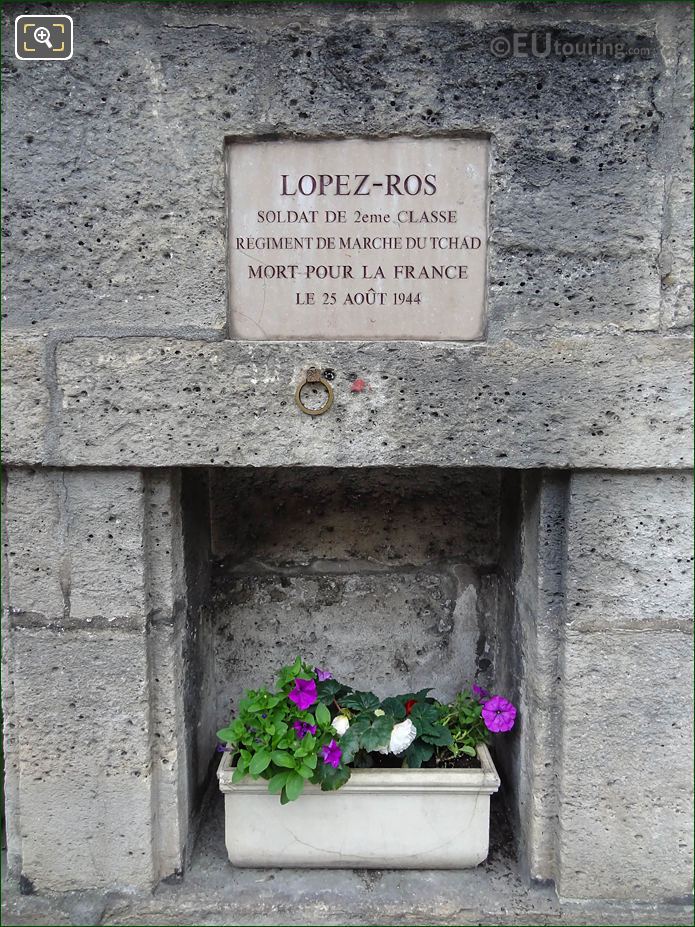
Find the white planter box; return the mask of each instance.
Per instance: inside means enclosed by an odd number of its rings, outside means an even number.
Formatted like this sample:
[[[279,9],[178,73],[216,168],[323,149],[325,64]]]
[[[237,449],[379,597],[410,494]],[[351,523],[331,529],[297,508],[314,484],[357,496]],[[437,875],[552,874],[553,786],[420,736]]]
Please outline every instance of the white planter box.
[[[307,785],[298,800],[281,806],[278,796],[267,793],[267,781],[247,778],[232,785],[233,768],[230,754],[225,754],[218,770],[219,786],[225,797],[225,831],[228,856],[233,865],[244,867],[424,868],[458,869],[476,866],[488,856],[490,795],[498,790],[500,781],[486,746],[477,748],[481,769],[354,769],[348,783],[335,792],[322,792],[318,786]]]

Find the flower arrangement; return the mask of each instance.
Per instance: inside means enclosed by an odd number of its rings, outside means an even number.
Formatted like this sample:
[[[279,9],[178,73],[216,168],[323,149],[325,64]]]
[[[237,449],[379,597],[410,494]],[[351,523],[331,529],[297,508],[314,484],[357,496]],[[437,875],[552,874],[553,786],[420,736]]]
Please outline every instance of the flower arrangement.
[[[477,744],[489,743],[491,734],[512,730],[517,712],[510,702],[475,685],[446,706],[428,695],[430,688],[381,700],[374,694],[339,683],[327,670],[311,667],[298,657],[292,665],[280,669],[274,693],[265,688],[247,691],[231,724],[217,733],[222,748],[235,754],[234,783],[247,776],[267,779],[270,793],[279,794],[282,804],[298,799],[307,781],[318,785],[324,790],[337,790],[349,780],[351,768],[385,765],[419,768],[424,765],[455,766],[465,757],[475,757]]]

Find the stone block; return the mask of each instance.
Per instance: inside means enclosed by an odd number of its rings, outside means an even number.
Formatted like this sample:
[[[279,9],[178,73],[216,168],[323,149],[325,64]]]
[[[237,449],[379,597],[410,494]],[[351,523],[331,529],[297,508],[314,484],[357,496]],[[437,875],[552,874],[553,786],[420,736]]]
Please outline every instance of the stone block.
[[[693,322],[693,265],[692,261],[693,241],[693,151],[692,122],[693,100],[692,74],[693,66],[692,31],[692,10],[688,10],[687,19],[678,5],[674,4],[666,8],[660,26],[660,43],[663,62],[663,80],[659,81],[655,89],[655,104],[663,118],[662,143],[666,156],[667,169],[663,220],[662,243],[658,264],[661,277],[662,293],[662,323],[665,330],[691,329]]]
[[[2,443],[5,460],[18,459],[38,462],[45,458],[47,442],[51,443],[47,433],[50,418],[50,397],[45,373],[46,355],[46,341],[44,337],[23,335],[4,331],[2,342]]]
[[[5,550],[8,566],[8,602],[15,613],[30,613],[50,621],[62,619],[90,622],[99,619],[142,622],[147,614],[154,620],[170,620],[174,610],[185,598],[184,564],[178,475],[162,470],[143,476],[139,471],[65,471],[49,469],[12,468],[9,473],[5,512],[6,530]]]
[[[513,613],[518,637],[518,689],[519,724],[516,734],[518,745],[515,751],[508,751],[506,742],[500,745],[501,759],[510,752],[516,764],[505,763],[513,768],[507,796],[517,823],[517,840],[522,868],[531,879],[545,881],[557,879],[558,762],[557,757],[560,730],[563,721],[558,689],[561,672],[565,595],[564,586],[568,474],[559,473],[524,474],[521,487],[520,536],[519,548],[520,562],[515,584]]]
[[[570,626],[576,630],[606,629],[612,627],[655,630],[680,622],[687,626],[692,620],[693,534],[692,473],[662,473],[642,474],[573,474],[568,529],[566,590]]]
[[[325,564],[342,563],[347,570],[388,570],[443,561],[461,561],[478,566],[491,566],[496,562],[498,541],[499,476],[496,470],[417,468],[406,470],[304,468],[298,472],[286,469],[216,469],[211,471],[211,525],[214,555],[267,566],[291,564],[321,571]]]
[[[5,512],[9,611],[3,625],[3,697],[8,790],[8,854],[11,870],[41,889],[145,887],[183,870],[190,815],[186,721],[183,692],[186,610],[180,484],[177,474],[165,471],[150,474],[135,470],[12,470],[8,472]]]
[[[185,730],[187,720],[183,699],[184,676],[186,663],[182,656],[184,652],[184,623],[180,621],[175,625],[150,628],[147,637],[147,649],[151,683],[149,697],[151,734],[150,738],[153,812],[151,840],[154,882],[169,877],[180,877],[183,873],[190,848],[187,844],[192,809],[189,791],[190,759],[189,741],[195,732]]]
[[[449,466],[681,468],[691,464],[691,340],[684,338],[652,338],[645,335],[595,339],[569,338],[522,345],[509,342],[475,346],[402,343],[397,347],[362,343],[207,343],[158,339],[81,339],[59,346],[58,379],[61,391],[59,463],[66,465],[314,466]],[[305,416],[293,403],[295,387],[308,366],[334,370],[335,404],[324,416]],[[368,387],[355,393],[350,386],[358,376]]]
[[[500,249],[489,279],[490,313],[487,336],[492,339],[505,333],[511,336],[531,335],[551,330],[559,332],[581,332],[588,336],[601,333],[640,331],[657,331],[660,323],[661,283],[658,269],[641,255],[588,255],[580,253],[556,254],[545,251],[528,251],[522,263],[515,252]]]
[[[114,621],[143,623],[145,619],[145,598],[143,562],[143,480],[139,471],[13,469],[9,473],[6,512],[9,577],[9,604],[14,614],[25,614],[27,620],[43,622],[71,622]]]
[[[565,899],[590,898],[647,900],[684,899],[692,892],[692,642],[689,635],[676,631],[609,630],[592,633],[567,632],[564,657],[561,765],[559,803],[559,895]]]
[[[145,618],[145,587],[146,579],[143,552],[144,490],[142,474],[138,471],[79,471],[66,473],[66,498],[68,529],[68,545],[71,571],[70,614],[71,618],[86,621],[100,616],[110,622],[126,619],[142,623]]]
[[[152,762],[150,750],[149,690],[144,635],[135,633],[15,629],[10,642],[15,695],[13,740],[19,766],[21,796],[19,809],[11,809],[10,813],[19,813],[23,877],[36,888],[61,891],[84,888],[145,887],[153,883],[152,832]]]
[[[179,471],[161,470],[145,472],[144,477],[144,544],[146,560],[145,592],[148,616],[152,622],[165,621],[174,624],[176,610],[180,610],[186,598],[186,583],[181,500],[181,476]]]
[[[13,468],[7,471],[7,490],[4,511],[7,595],[6,602],[11,610],[39,614],[51,620],[62,618],[69,613],[70,567],[66,541],[67,529],[65,502],[66,493],[65,472],[57,470],[38,470]]]
[[[294,660],[298,654],[358,687],[372,689],[384,696],[434,685],[437,696],[450,698],[474,677],[478,628],[476,579],[466,571],[453,572],[449,574],[413,573],[326,575],[229,576],[219,573],[214,584],[215,664],[219,722],[225,723],[231,705],[237,706],[244,689],[272,682],[279,667]]]

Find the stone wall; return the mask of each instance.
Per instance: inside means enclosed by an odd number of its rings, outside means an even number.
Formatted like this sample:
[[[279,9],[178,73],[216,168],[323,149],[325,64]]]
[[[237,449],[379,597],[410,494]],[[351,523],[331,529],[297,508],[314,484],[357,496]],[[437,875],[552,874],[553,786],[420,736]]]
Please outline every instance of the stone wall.
[[[12,469],[6,491],[5,594],[5,634],[3,686],[8,799],[8,855],[11,867],[22,873],[23,885],[57,889],[146,885],[182,869],[188,824],[188,779],[181,682],[184,665],[179,658],[186,613],[186,587],[180,527],[179,476],[163,472]]]
[[[416,598],[440,620],[456,598],[464,616],[460,672],[474,670],[472,589],[481,603],[486,576],[495,576],[495,590],[476,619],[491,680],[520,700],[520,726],[497,757],[503,769],[522,865],[532,879],[552,880],[564,898],[680,899],[691,891],[690,661],[692,541],[686,521],[691,488],[691,133],[692,8],[685,3],[625,4],[155,4],[52,6],[75,17],[75,55],[67,65],[6,60],[3,151],[7,161],[4,226],[3,443],[7,466],[3,638],[8,849],[11,869],[28,889],[147,887],[184,869],[210,758],[219,703],[234,698],[241,684],[237,650],[220,633],[236,621],[259,654],[279,639],[285,579],[311,630],[290,640],[293,648],[348,612],[366,643],[377,639],[374,622],[359,618],[360,595],[394,627],[436,644],[439,635],[415,624]],[[490,138],[488,290],[486,333],[476,344],[294,342],[250,344],[229,339],[225,243],[225,138],[474,135]],[[647,56],[571,55],[496,57],[490,45],[500,35],[532,31],[641,46]],[[394,510],[395,562],[379,572],[349,570],[386,552],[392,516],[383,500],[399,486],[417,487],[418,468],[434,468],[422,485],[458,487],[429,506],[423,536],[413,530],[409,489]],[[292,403],[298,376],[310,365],[334,369],[335,403],[329,415],[304,417]],[[369,467],[374,506],[357,547],[352,508],[340,498]],[[329,500],[316,533],[299,524],[307,474]],[[275,510],[263,489],[270,473],[288,506]],[[5,48],[22,4],[3,6]],[[413,679],[429,670],[427,650],[421,664],[408,654]],[[250,519],[263,520],[269,536],[253,536]],[[478,491],[497,501],[481,511]],[[349,391],[355,376],[368,388]]]
[[[376,689],[384,696],[434,685],[436,696],[447,699],[476,678],[486,681],[490,666],[483,628],[495,622],[500,507],[499,472],[492,470],[416,468],[409,470],[306,469],[302,470],[214,470],[211,486],[214,567],[211,607],[215,617],[215,670],[221,722],[245,689],[271,680],[279,667],[299,654],[359,687]]]

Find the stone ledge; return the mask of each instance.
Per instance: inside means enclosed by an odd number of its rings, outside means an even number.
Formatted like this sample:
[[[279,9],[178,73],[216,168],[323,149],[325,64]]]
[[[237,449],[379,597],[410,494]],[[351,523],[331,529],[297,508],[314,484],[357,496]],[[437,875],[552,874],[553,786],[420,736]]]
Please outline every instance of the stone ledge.
[[[3,925],[101,924],[106,925],[158,924],[163,925],[308,925],[348,924],[409,925],[563,925],[692,925],[692,908],[684,904],[582,903],[559,903],[550,885],[525,886],[515,867],[498,802],[493,800],[493,837],[489,861],[474,869],[458,871],[277,870],[241,869],[232,867],[226,858],[223,835],[223,810],[219,794],[213,795],[190,868],[179,883],[161,884],[154,893],[125,894],[85,892],[21,896],[16,886],[7,886],[3,894]]]
[[[633,335],[587,341],[578,337],[520,344],[508,341],[492,344],[217,342],[147,338],[79,338],[57,345],[53,413],[47,427],[51,439],[38,446],[31,431],[13,423],[24,414],[21,399],[12,390],[4,408],[9,435],[6,464],[31,463],[60,466],[484,466],[535,468],[681,469],[692,466],[691,423],[691,340]],[[294,407],[294,389],[304,370],[311,365],[334,370],[335,405],[325,416],[308,417]],[[351,392],[351,383],[359,377],[368,385],[362,392]]]

